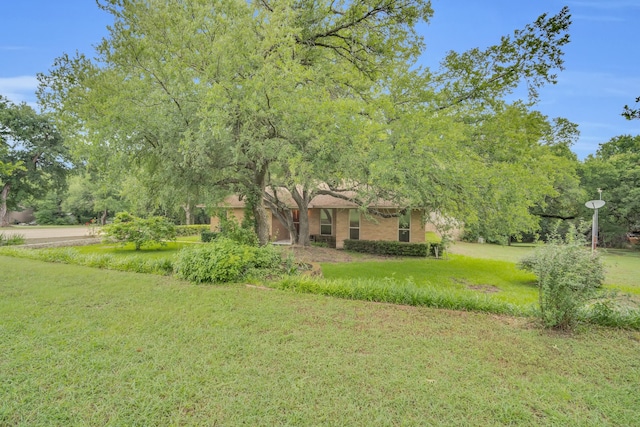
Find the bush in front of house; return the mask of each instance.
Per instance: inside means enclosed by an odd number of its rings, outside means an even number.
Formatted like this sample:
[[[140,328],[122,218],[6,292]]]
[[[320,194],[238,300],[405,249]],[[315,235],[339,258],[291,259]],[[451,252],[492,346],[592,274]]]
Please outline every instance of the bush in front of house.
[[[201,241],[205,243],[207,243],[212,241],[216,239],[220,234],[221,233],[207,230],[204,230],[200,233],[201,237]]]
[[[167,241],[175,240],[176,236],[176,232],[175,225],[166,218],[158,216],[154,216],[147,219],[136,217],[127,212],[120,212],[115,217],[113,223],[103,227],[102,231],[105,236],[105,240],[122,244],[133,243],[135,246],[135,250],[140,250],[142,246],[153,244],[165,245]]]
[[[204,231],[208,231],[210,228],[210,226],[206,224],[201,224],[197,225],[181,225],[175,226],[176,232],[176,236],[182,237],[185,236],[195,236],[202,233]]]
[[[239,244],[251,246],[258,246],[258,238],[251,223],[247,221],[243,221],[240,225],[233,216],[228,217],[222,214],[218,216],[219,220],[218,231],[220,237],[224,237],[234,241]],[[206,236],[212,238],[208,241],[218,238],[215,236]]]
[[[344,249],[356,252],[366,253],[379,255],[402,256],[424,257],[428,256],[430,244],[426,243],[411,243],[391,241],[350,240],[344,240]]]
[[[258,276],[278,275],[285,272],[286,264],[277,250],[271,246],[258,247],[239,243],[226,237],[221,236],[207,244],[184,248],[177,254],[174,264],[174,270],[177,276],[194,283],[216,283],[235,282],[249,277]]]
[[[560,329],[570,329],[579,321],[581,311],[589,300],[595,297],[604,280],[605,270],[601,260],[597,252],[593,253],[585,245],[585,241],[573,230],[569,231],[564,238],[555,234],[550,235],[548,243],[520,261],[519,267],[535,274],[538,279],[540,312],[541,320],[545,326]]]

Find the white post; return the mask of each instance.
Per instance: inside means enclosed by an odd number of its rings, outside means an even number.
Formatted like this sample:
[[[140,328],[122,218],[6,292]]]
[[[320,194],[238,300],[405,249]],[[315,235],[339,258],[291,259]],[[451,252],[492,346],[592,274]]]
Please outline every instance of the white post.
[[[596,208],[593,215],[592,222],[592,252],[596,251],[598,236],[598,209]]]

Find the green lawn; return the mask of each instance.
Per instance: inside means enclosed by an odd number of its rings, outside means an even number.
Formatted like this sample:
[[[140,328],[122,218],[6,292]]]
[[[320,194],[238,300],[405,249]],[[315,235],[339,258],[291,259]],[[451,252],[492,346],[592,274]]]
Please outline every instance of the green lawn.
[[[620,289],[626,292],[640,294],[640,255],[640,251],[608,249],[598,249],[607,268],[605,283],[610,286]],[[489,244],[480,244],[461,242],[455,242],[450,248],[449,252],[453,254],[458,254],[477,258],[499,260],[515,263],[535,249],[535,245],[523,244],[517,244],[510,246],[504,246]]]
[[[534,275],[517,269],[513,263],[508,262],[473,258],[457,255],[451,255],[446,259],[408,259],[380,262],[379,261],[350,263],[322,263],[322,270],[324,277],[328,279],[351,279],[370,278],[374,279],[391,278],[403,281],[409,279],[417,285],[423,287],[433,287],[454,292],[472,294],[482,294],[506,302],[522,306],[530,305],[536,303],[538,299],[538,294]]]
[[[149,258],[164,258],[171,257],[184,247],[200,242],[200,236],[188,236],[184,237],[180,237],[174,242],[168,242],[164,245],[157,244],[145,246],[136,252],[134,244],[130,243],[125,245],[105,243],[92,245],[80,246],[74,247],[80,254],[90,254],[103,255],[107,254],[121,257],[130,256],[143,256]]]
[[[635,425],[640,417],[640,332],[590,328],[572,336],[540,331],[525,319],[344,300],[242,286],[195,286],[167,277],[117,272],[12,258],[0,257],[0,425],[265,425],[381,425]]]

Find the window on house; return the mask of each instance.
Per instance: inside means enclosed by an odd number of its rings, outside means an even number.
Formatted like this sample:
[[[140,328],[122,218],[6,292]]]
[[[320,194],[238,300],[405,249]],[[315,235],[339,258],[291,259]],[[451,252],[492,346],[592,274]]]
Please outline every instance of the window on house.
[[[399,217],[399,242],[410,242],[410,219],[411,211],[406,209]]]
[[[360,234],[360,212],[354,208],[349,211],[349,239],[354,240],[359,240]]]
[[[320,235],[332,235],[332,227],[333,223],[332,218],[332,213],[330,209],[321,209],[320,216]]]

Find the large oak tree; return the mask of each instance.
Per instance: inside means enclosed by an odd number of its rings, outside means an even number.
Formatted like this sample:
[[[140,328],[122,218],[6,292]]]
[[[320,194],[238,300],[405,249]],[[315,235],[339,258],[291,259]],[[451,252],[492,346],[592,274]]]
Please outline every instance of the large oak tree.
[[[46,107],[51,108],[79,146],[93,156],[113,150],[123,152],[184,198],[185,204],[206,196],[201,188],[214,188],[218,197],[233,192],[243,195],[253,214],[260,243],[266,243],[269,234],[265,202],[290,226],[290,213],[265,189],[288,187],[303,215],[313,195],[323,193],[348,198],[363,206],[380,196],[397,202],[399,206],[424,208],[471,222],[490,200],[478,193],[477,181],[496,181],[491,194],[509,194],[520,181],[496,159],[486,160],[478,146],[508,143],[531,146],[531,137],[514,132],[510,139],[488,137],[480,144],[469,137],[491,116],[507,114],[501,98],[526,82],[533,102],[541,85],[555,82],[555,70],[562,68],[562,46],[568,42],[569,11],[565,8],[556,15],[546,15],[489,48],[449,54],[435,72],[415,66],[424,44],[415,27],[430,18],[432,11],[429,1],[371,0],[348,1],[140,0],[105,0],[99,3],[115,20],[108,37],[97,47],[97,59],[61,57],[48,75],[41,75],[40,99]],[[528,225],[527,208],[551,191],[539,169],[530,181],[536,182],[536,191],[510,199],[509,212],[523,212],[512,228]],[[308,223],[301,217],[300,243],[306,244]]]

